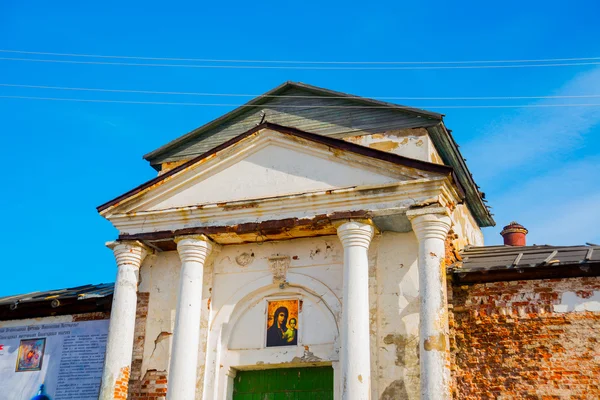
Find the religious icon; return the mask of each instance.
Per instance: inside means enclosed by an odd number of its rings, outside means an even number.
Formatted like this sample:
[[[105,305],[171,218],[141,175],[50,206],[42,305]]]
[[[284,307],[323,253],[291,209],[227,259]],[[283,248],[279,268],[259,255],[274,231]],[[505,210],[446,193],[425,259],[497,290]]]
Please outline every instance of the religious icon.
[[[267,308],[268,321],[267,322],[267,338],[266,343],[267,347],[282,346],[295,346],[298,342],[298,299],[292,300],[283,300],[269,301]]]
[[[46,340],[44,337],[40,339],[31,339],[21,340],[18,352],[16,368],[15,372],[36,371],[41,370]]]

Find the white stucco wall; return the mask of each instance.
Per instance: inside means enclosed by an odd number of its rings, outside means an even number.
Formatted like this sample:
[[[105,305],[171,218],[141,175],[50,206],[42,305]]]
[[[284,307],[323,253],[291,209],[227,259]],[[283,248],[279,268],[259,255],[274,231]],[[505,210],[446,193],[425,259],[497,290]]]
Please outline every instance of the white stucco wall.
[[[276,367],[330,364],[337,370],[339,358],[339,329],[341,318],[343,249],[336,235],[324,237],[222,247],[211,255],[205,267],[201,331],[200,360],[206,360],[206,365],[201,361],[198,372],[197,398],[200,398],[207,379],[205,399],[226,399],[227,388],[236,369],[258,369]],[[418,399],[419,367],[417,362],[418,304],[417,242],[413,232],[403,234],[385,233],[375,236],[369,251],[369,284],[370,290],[372,369],[372,395],[374,399]],[[167,371],[177,296],[177,284],[179,277],[179,258],[176,252],[164,252],[148,258],[142,266],[139,292],[150,292],[141,377],[148,370]],[[303,303],[299,318],[299,344],[295,347],[265,348],[266,299],[299,298]],[[267,259],[278,255],[291,257],[287,278],[289,285],[282,289],[274,282]],[[339,382],[336,382],[336,395],[339,396]]]
[[[414,129],[394,130],[378,133],[347,137],[343,140],[375,149],[399,155],[406,157],[439,164],[443,164],[441,158],[429,136],[426,129],[422,128]]]

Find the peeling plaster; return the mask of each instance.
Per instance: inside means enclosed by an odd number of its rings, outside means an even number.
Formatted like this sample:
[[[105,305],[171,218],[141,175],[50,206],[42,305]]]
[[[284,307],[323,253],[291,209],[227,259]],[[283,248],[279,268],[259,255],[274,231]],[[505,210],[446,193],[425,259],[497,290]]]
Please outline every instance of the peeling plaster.
[[[437,151],[425,128],[413,128],[415,129],[393,130],[380,133],[371,134],[347,137],[343,140],[374,149],[425,161],[433,162],[439,164],[443,164]]]
[[[560,304],[556,304],[553,306],[554,312],[558,313],[573,312],[600,312],[600,291],[594,291],[590,293],[572,292],[564,292],[561,297]]]
[[[408,393],[403,381],[401,380],[395,380],[389,385],[388,385],[379,398],[381,400],[400,400],[409,399]]]
[[[407,337],[403,335],[397,335],[389,334],[383,339],[383,343],[387,345],[395,345],[396,349],[396,356],[395,365],[402,367],[410,363],[418,362],[419,354],[418,347],[419,345],[418,340],[418,336],[410,335],[412,336]]]

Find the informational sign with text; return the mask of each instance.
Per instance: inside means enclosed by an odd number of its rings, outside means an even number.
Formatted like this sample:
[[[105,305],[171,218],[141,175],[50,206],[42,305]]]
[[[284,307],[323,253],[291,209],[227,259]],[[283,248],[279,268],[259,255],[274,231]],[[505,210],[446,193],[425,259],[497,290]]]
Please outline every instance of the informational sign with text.
[[[109,320],[45,323],[24,326],[0,327],[0,398],[10,400],[30,400],[37,395],[41,385],[44,385],[44,393],[53,400],[97,400],[101,381],[108,330]]]

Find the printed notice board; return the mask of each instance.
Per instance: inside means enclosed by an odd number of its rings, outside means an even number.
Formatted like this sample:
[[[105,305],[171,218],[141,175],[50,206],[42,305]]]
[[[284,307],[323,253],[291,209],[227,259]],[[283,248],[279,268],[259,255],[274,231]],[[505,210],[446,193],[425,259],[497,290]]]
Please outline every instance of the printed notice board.
[[[0,398],[14,400],[30,400],[39,394],[44,394],[52,400],[96,400],[99,393],[107,339],[109,320],[45,323],[24,326],[4,327],[0,328]]]

